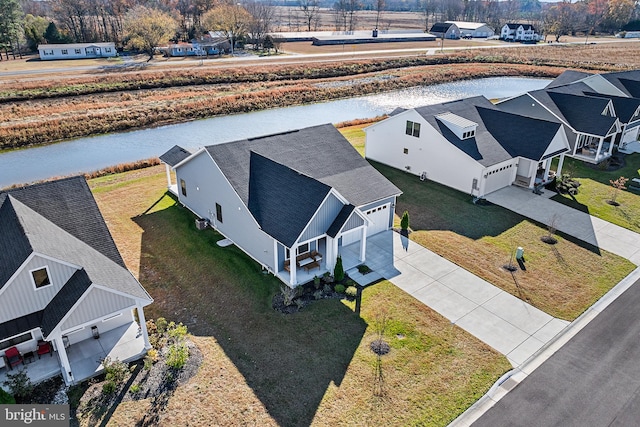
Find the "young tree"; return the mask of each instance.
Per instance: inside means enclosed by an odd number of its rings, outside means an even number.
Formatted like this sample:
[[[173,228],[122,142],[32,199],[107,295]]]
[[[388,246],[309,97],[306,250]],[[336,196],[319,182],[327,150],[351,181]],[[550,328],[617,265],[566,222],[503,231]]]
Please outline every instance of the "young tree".
[[[625,185],[628,180],[629,179],[622,176],[615,180],[610,180],[610,184],[611,184],[613,188],[611,197],[610,202],[610,204],[617,206],[618,204],[616,200],[618,194],[620,190],[626,189]]]
[[[402,216],[400,226],[401,224],[401,229],[404,231],[408,230],[409,226],[409,216],[408,211],[404,211],[403,215]]]
[[[386,4],[385,0],[376,0],[375,5],[376,14],[376,18],[375,29],[379,28],[379,24],[381,15],[384,10],[385,10]]]
[[[175,34],[177,27],[177,22],[168,14],[157,9],[148,8],[143,6],[137,6],[125,15],[124,26],[126,38],[129,46],[143,51],[149,55],[149,60],[153,59],[153,56],[157,47],[168,42]]]
[[[334,268],[334,278],[336,282],[341,282],[344,278],[344,270],[341,256],[337,256],[336,264]]]
[[[233,56],[235,41],[246,34],[252,17],[242,6],[234,4],[222,4],[207,12],[202,18],[203,26],[209,30],[216,30],[224,32],[230,41],[231,47],[231,53]]]

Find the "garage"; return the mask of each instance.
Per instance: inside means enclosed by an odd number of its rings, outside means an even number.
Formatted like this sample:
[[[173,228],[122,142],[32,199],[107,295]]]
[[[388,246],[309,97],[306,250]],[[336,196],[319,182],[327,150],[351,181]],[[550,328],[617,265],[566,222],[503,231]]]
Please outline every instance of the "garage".
[[[486,176],[485,181],[484,193],[485,195],[498,190],[505,187],[509,186],[513,181],[513,173],[514,171],[513,164],[509,164],[495,169],[488,172]]]
[[[390,209],[390,203],[384,205],[369,209],[364,212],[366,216],[371,222],[367,230],[367,235],[370,236],[386,230],[389,228]]]

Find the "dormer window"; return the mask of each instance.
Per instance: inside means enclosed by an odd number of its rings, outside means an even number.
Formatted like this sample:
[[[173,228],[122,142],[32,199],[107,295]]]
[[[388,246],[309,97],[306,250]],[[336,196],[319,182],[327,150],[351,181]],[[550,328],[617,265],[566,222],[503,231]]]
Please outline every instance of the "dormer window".
[[[32,277],[35,288],[37,289],[51,285],[51,282],[47,266],[43,268],[37,269],[30,272]]]
[[[477,127],[477,123],[453,113],[447,112],[434,117],[441,122],[461,140],[470,138],[474,136]]]
[[[464,131],[462,140],[463,139],[471,138],[471,137],[475,136],[475,130],[470,130],[472,131],[465,132]]]

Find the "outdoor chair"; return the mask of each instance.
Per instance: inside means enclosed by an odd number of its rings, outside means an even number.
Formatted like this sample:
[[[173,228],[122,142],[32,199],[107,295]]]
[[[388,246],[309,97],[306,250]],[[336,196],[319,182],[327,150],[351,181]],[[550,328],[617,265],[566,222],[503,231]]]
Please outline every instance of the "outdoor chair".
[[[16,347],[11,347],[5,351],[5,356],[6,356],[11,369],[15,366],[19,365],[20,363],[24,363],[23,358]]]
[[[38,341],[37,348],[37,352],[38,358],[39,360],[42,355],[49,353],[52,358],[51,344],[49,342],[43,341]]]

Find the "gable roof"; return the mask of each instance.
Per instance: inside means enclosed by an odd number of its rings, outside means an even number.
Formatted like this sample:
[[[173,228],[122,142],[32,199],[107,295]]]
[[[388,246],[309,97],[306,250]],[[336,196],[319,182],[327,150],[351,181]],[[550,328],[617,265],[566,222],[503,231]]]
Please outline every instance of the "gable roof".
[[[159,157],[160,160],[166,164],[173,167],[188,157],[192,154],[187,150],[175,144],[173,147]]]
[[[628,96],[633,97],[640,98],[640,70],[630,70],[630,71],[606,73],[600,75]]]
[[[325,124],[298,130],[205,147],[243,202],[248,206],[250,173],[251,151],[335,189],[353,205],[358,206],[401,194],[401,191],[374,168],[355,150],[333,125]]]
[[[429,31],[429,32],[433,33],[434,32],[442,33],[446,33],[449,29],[452,26],[456,24],[450,23],[438,22],[433,25]]]
[[[274,161],[251,150],[250,155],[250,167],[248,207],[251,213],[264,231],[286,246],[291,247],[306,227],[331,190],[329,186]]]
[[[31,254],[33,250],[29,241],[7,194],[0,194],[0,254],[4,254],[0,257],[0,289],[9,279]],[[12,254],[8,257],[6,254]]]
[[[568,84],[573,83],[584,78],[593,75],[585,72],[570,70],[566,70],[547,85],[545,88],[546,89],[554,88],[559,86],[563,86]]]
[[[629,123],[640,106],[640,98],[626,97],[600,94],[595,92],[585,92],[585,95],[609,99],[612,101],[616,115],[622,123]]]
[[[531,30],[535,32],[535,28],[530,24],[510,23],[506,23],[508,24],[504,24],[510,29],[515,30],[519,27],[522,26],[524,30]]]
[[[41,328],[44,336],[47,337],[60,322],[73,306],[82,296],[92,284],[91,280],[84,269],[74,271],[75,272],[44,309],[42,315]]]
[[[335,238],[340,231],[351,216],[354,210],[355,210],[355,206],[348,204],[343,206],[341,210],[336,217],[333,222],[329,227],[326,233],[329,237]]]
[[[458,28],[463,29],[472,30],[476,30],[481,27],[486,26],[489,28],[486,23],[469,22],[465,21],[445,21],[446,23],[450,23],[455,24]]]

